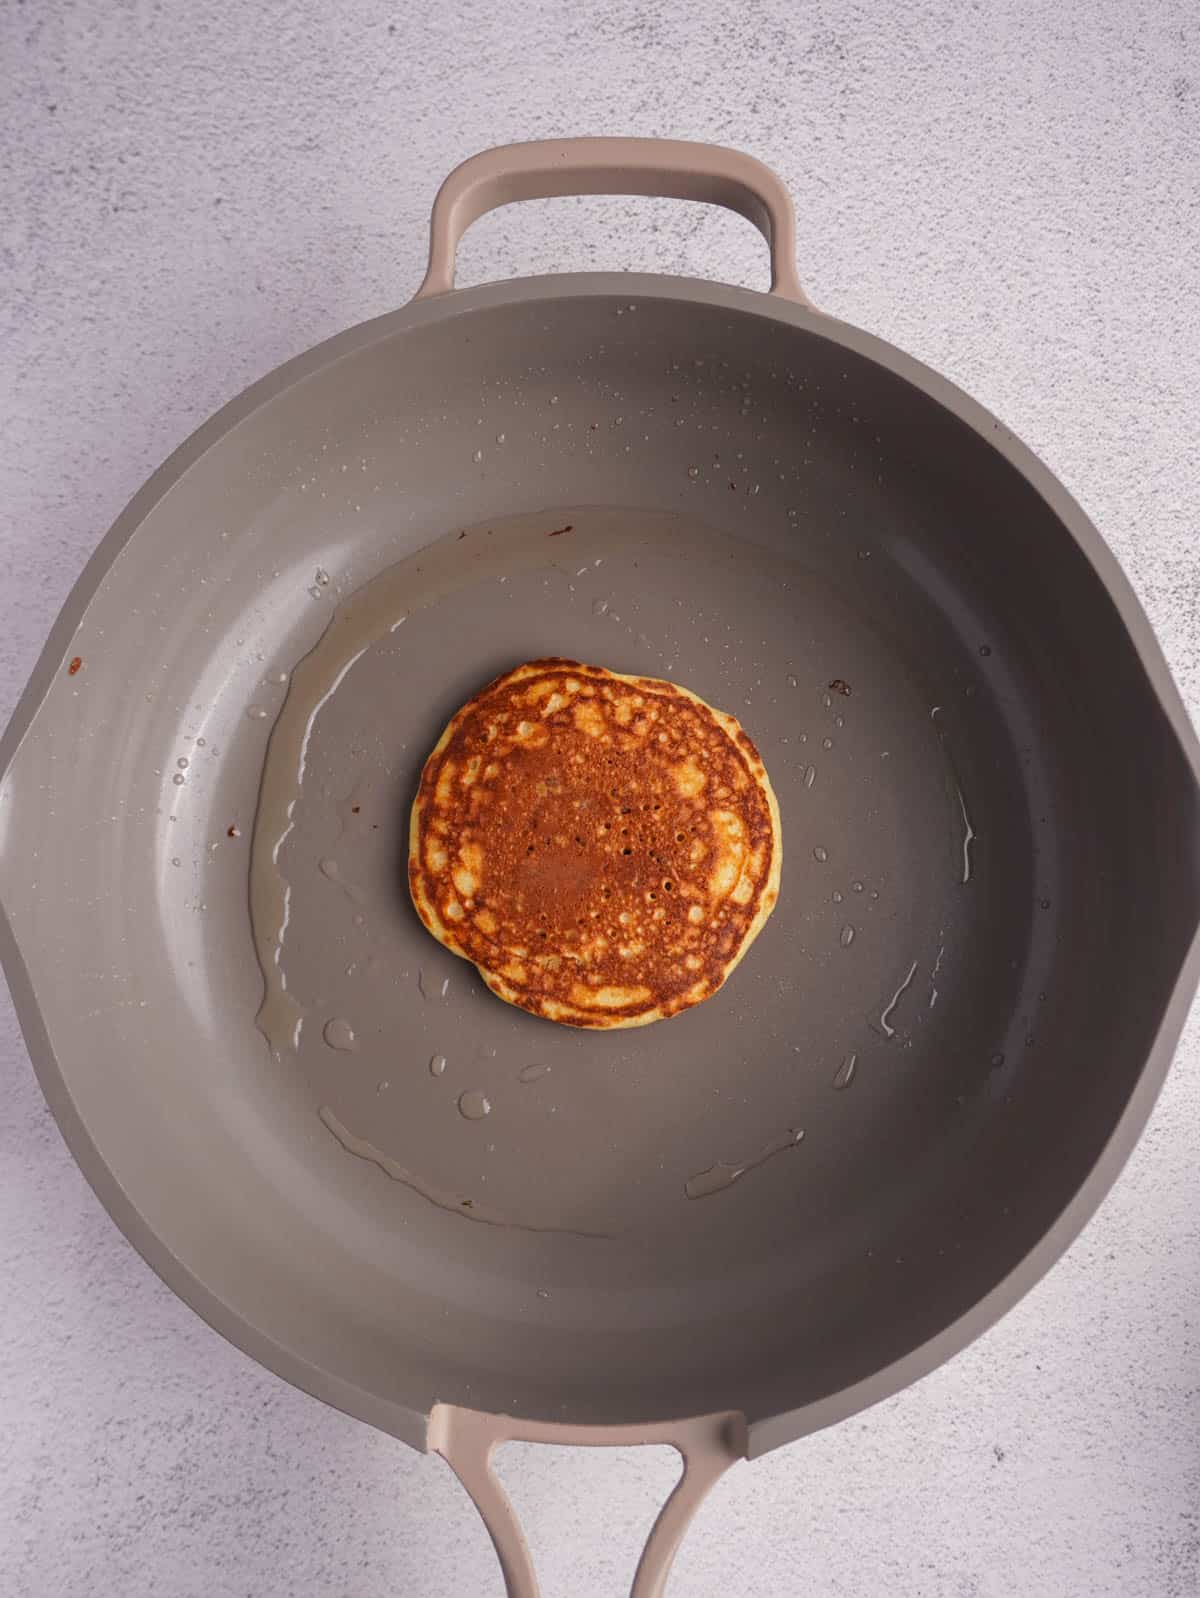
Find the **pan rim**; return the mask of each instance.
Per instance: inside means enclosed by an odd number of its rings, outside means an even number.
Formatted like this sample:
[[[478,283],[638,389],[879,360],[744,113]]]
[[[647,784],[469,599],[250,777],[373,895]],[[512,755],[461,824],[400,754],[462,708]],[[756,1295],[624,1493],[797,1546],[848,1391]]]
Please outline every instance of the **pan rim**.
[[[587,273],[529,277],[471,288],[411,304],[340,332],[276,368],[228,402],[186,439],[138,490],[89,558],[52,627],[0,742],[0,804],[7,786],[20,776],[13,767],[84,615],[117,559],[156,505],[226,434],[286,390],[368,346],[463,314],[536,301],[607,298],[674,300],[757,316],[817,334],[887,369],[956,416],[996,450],[1034,489],[1091,564],[1112,602],[1194,779],[1200,786],[1200,747],[1149,621],[1115,557],[1074,497],[1018,437],[950,380],[881,338],[829,316],[767,294],[697,279],[653,274]],[[35,1073],[72,1156],[115,1223],[165,1284],[227,1340],[294,1386],[424,1451],[428,1416],[388,1401],[301,1357],[214,1293],[158,1236],[123,1189],[75,1107],[69,1084],[49,1039],[17,939],[4,908],[0,879],[0,956]],[[748,1429],[751,1458],[833,1423],[896,1393],[958,1353],[1010,1309],[1045,1274],[1084,1227],[1115,1180],[1148,1118],[1166,1075],[1200,972],[1200,932],[1185,954],[1149,1054],[1101,1153],[1060,1215],[1011,1271],[964,1314],[899,1359],[858,1382],[803,1407],[753,1421]]]

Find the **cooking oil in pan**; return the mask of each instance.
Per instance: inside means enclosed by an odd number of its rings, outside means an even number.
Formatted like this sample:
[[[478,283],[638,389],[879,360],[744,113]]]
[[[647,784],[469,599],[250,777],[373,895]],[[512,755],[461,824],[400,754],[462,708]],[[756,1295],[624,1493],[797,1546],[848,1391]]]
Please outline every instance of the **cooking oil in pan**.
[[[732,1164],[720,1161],[685,1182],[685,1193],[688,1199],[695,1200],[713,1195],[730,1187],[748,1172],[764,1164],[775,1156],[798,1146],[805,1136],[804,1129],[789,1129],[786,1135],[770,1143],[757,1155],[739,1164]]]
[[[834,1088],[840,1091],[849,1087],[854,1079],[857,1066],[857,1054],[852,1052],[846,1055],[835,1074],[832,1084]]]
[[[416,1094],[455,1124],[463,1147],[479,1146],[468,1122],[485,1118],[467,1112],[478,1100],[455,1092],[463,1086],[460,1065],[475,1058],[472,1027],[524,1027],[483,991],[468,968],[454,967],[455,976],[443,975],[450,962],[428,944],[411,945],[402,902],[403,802],[395,799],[425,742],[425,729],[414,731],[403,711],[362,717],[368,760],[348,759],[340,726],[344,707],[352,721],[357,715],[353,680],[334,708],[325,709],[358,659],[379,644],[379,657],[394,660],[397,689],[418,685],[417,671],[427,674],[434,633],[447,614],[439,602],[450,596],[452,613],[478,621],[487,640],[478,661],[481,675],[494,666],[487,649],[523,649],[529,622],[511,602],[515,591],[534,587],[540,615],[552,615],[561,600],[562,647],[571,647],[572,628],[579,634],[579,649],[593,651],[603,664],[606,649],[615,668],[647,670],[651,663],[637,652],[649,646],[637,629],[648,622],[647,596],[661,591],[654,561],[661,558],[643,532],[629,535],[633,559],[625,545],[626,531],[603,519],[611,513],[557,511],[509,541],[499,521],[464,530],[460,543],[458,529],[370,581],[331,610],[323,639],[291,672],[287,702],[272,734],[256,823],[251,873],[255,936],[268,992],[259,1024],[277,1054],[294,1052],[299,1025],[324,980],[319,962],[326,931],[338,971],[345,970],[347,957],[356,968],[354,999],[327,990],[323,1012],[305,1037],[300,1070],[314,1079],[318,1104],[331,1097],[336,1108],[321,1116],[326,1127],[349,1151],[451,1211],[479,1221],[486,1218],[461,1207],[461,1195],[430,1194],[427,1184],[389,1156],[349,1132],[365,1112],[354,1072],[365,1072],[372,1111],[386,1109],[387,1114],[365,1129],[396,1153],[414,1159],[404,1094]],[[813,646],[790,643],[778,677],[793,681],[797,693],[781,695],[774,712],[765,705],[770,655],[738,664],[737,653],[747,656],[757,647],[758,632],[748,631],[740,618],[733,645],[721,645],[718,633],[726,615],[710,615],[688,586],[694,563],[745,558],[732,539],[727,550],[719,535],[684,531],[661,532],[664,547],[677,535],[690,560],[678,565],[682,611],[664,606],[668,626],[678,629],[669,641],[671,656],[684,680],[698,680],[706,668],[716,684],[713,699],[721,703],[720,681],[729,683],[729,697],[756,688],[753,734],[761,740],[772,771],[788,768],[786,793],[780,788],[792,870],[829,865],[831,882],[796,911],[812,919],[822,936],[807,939],[799,921],[777,920],[773,932],[777,944],[786,942],[791,963],[786,980],[756,985],[771,968],[771,957],[753,955],[731,983],[729,993],[713,1000],[735,1019],[753,1020],[756,1012],[744,1002],[760,991],[774,1004],[776,987],[783,1005],[796,1005],[808,970],[826,972],[835,958],[850,1009],[843,1021],[861,1026],[868,1022],[887,1040],[906,1032],[914,1002],[903,998],[920,973],[931,971],[938,946],[937,922],[925,917],[921,896],[906,899],[908,863],[897,867],[888,851],[890,836],[902,835],[921,849],[922,881],[942,871],[944,883],[975,875],[977,847],[972,821],[939,752],[939,725],[929,717],[930,698],[915,688],[905,721],[928,735],[929,779],[894,727],[897,712],[893,704],[885,728],[871,688],[883,675],[884,650],[876,660],[859,639],[851,661],[838,641],[836,600],[818,607],[817,636],[828,633],[822,667],[818,674],[806,654]],[[723,1152],[708,1141],[714,1128],[702,1118],[672,1114],[661,1121],[662,1146],[671,1156],[661,1172],[680,1214],[694,1214],[686,1200],[715,1195],[803,1139],[795,1129],[779,1136],[757,1155],[738,1164],[723,1159],[701,1171],[696,1168],[707,1155]],[[906,779],[915,772],[923,807],[909,806],[900,777],[888,778],[884,792],[904,801],[893,828],[871,828],[864,793],[871,784],[856,781],[870,756],[872,772],[882,744],[891,746]],[[544,1046],[531,1037],[496,1067],[512,1080],[534,1084],[551,1068],[536,1057],[543,1051],[557,1064],[572,1037],[549,1028]],[[395,1059],[372,1058],[372,1048],[390,1045],[366,972],[372,960],[377,962],[376,994],[381,992],[391,970],[388,1004],[398,1018],[403,1055],[416,1060],[419,1069],[398,1076]],[[330,1010],[344,1004],[363,1034],[356,1059],[343,1062],[314,1045]],[[842,1030],[818,1043],[813,1054],[830,1060],[830,1069],[812,1083],[813,1089],[827,1096],[832,1076],[839,1092],[856,1079],[857,1055],[841,1053],[855,1038]],[[822,757],[820,784],[815,784],[816,767],[770,755],[781,744],[816,743],[824,729],[811,720],[848,724],[833,750]],[[587,1073],[561,1072],[564,1096],[554,1095],[561,1114],[549,1122],[557,1146],[575,1152],[577,1085]],[[817,700],[835,672],[843,672],[854,682],[853,716],[822,715]],[[550,1114],[544,1091],[515,1096],[505,1115],[491,1114],[487,1127],[524,1117]],[[658,1132],[655,1086],[648,1073],[634,1090],[649,1129]],[[780,1096],[765,1127],[787,1127],[791,1116],[808,1119],[805,1105]],[[499,1106],[502,1078],[481,1071],[470,1093]],[[752,1149],[765,1134],[762,1123],[727,1127],[742,1149]],[[329,893],[330,882],[355,902],[360,891],[369,914],[360,928],[341,894]],[[551,583],[555,605],[548,606],[541,592],[548,554],[562,578]],[[486,623],[502,614],[518,618],[498,645]],[[440,1081],[447,1053],[455,1062],[456,1083],[443,1095]],[[617,557],[589,583],[597,546]],[[864,914],[833,909],[853,892],[862,896]],[[865,994],[853,991],[852,974],[861,969],[872,986]],[[603,527],[589,547],[582,534],[591,516]],[[374,1096],[376,1077],[390,1077],[392,1088],[382,1101]],[[594,1059],[602,1039],[580,1044],[581,1059]],[[574,533],[546,542],[546,532],[574,522]],[[781,612],[788,605],[786,572],[776,584]],[[457,661],[452,650],[447,672],[471,670],[471,660]],[[674,1022],[663,1027],[662,1045],[674,1050]],[[787,1023],[782,1013],[772,1012],[762,1026],[783,1028]],[[410,618],[397,643],[390,635],[400,615]],[[460,684],[448,681],[444,696],[452,709]],[[376,844],[387,840],[388,857],[370,851],[373,830]],[[591,1079],[615,1067],[601,1056]],[[498,1136],[496,1168],[502,1165],[506,1143]],[[397,923],[397,943],[389,943],[389,917]],[[495,670],[512,664],[508,654],[494,658]],[[873,882],[886,888],[884,903],[875,911],[880,892]],[[495,1225],[517,1224],[506,1217],[488,1218]],[[866,1086],[873,1092],[885,1090],[874,1077]],[[923,982],[919,1020],[927,1015]],[[899,934],[905,939],[898,947],[884,941]],[[863,998],[879,1001],[864,1015]],[[954,980],[962,977],[961,945],[959,954]],[[700,647],[705,627],[713,646]],[[495,586],[500,575],[510,578],[505,588]],[[816,1168],[807,1158],[801,1162],[806,1172]],[[943,1008],[928,1025],[941,1024]],[[578,578],[577,588],[567,589],[571,576]],[[391,681],[376,672],[373,682]],[[625,616],[617,623],[614,606]],[[841,959],[838,948],[853,951]],[[328,909],[328,929],[321,922]]]
[[[470,1090],[461,1094],[457,1102],[460,1114],[466,1119],[472,1121],[482,1120],[491,1113],[492,1103],[482,1090]]]
[[[323,1030],[323,1037],[328,1047],[344,1052],[356,1052],[359,1046],[355,1032],[350,1022],[342,1017],[334,1017],[327,1022]]]
[[[603,1239],[611,1234],[561,1227],[528,1225],[504,1215],[470,1196],[462,1196],[434,1185],[367,1140],[356,1135],[346,1127],[330,1107],[326,1105],[319,1110],[319,1119],[346,1152],[375,1166],[392,1180],[408,1188],[439,1208],[478,1224],[536,1233],[560,1233],[577,1237]]]

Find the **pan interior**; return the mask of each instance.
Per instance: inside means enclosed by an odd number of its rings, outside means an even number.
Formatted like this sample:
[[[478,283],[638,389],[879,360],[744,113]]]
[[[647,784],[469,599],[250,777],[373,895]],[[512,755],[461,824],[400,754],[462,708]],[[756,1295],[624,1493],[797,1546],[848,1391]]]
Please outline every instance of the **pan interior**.
[[[847,1221],[855,1207],[853,1163],[827,1159],[843,1118],[856,1155],[894,1178],[895,1123],[908,1115],[904,1056],[956,1025],[964,994],[987,987],[971,899],[976,827],[948,753],[945,727],[883,634],[858,623],[853,598],[817,572],[683,515],[563,507],[451,531],[347,599],[315,652],[297,670],[269,755],[254,843],[253,892],[271,994],[260,1019],[274,1047],[294,1056],[328,1127],[377,1168],[358,1177],[385,1233],[400,1212],[446,1233],[437,1252],[480,1262],[514,1249],[513,1291],[542,1305],[615,1269],[660,1292],[681,1269],[689,1294],[700,1294],[688,1256],[703,1238],[713,1311],[747,1260],[747,1215],[757,1244],[793,1236],[799,1195],[816,1180]],[[773,753],[771,768],[788,831],[781,929],[692,1023],[661,1025],[639,1037],[590,1036],[499,1007],[470,967],[437,945],[414,918],[406,889],[406,817],[421,764],[455,706],[522,655],[566,650],[646,675],[668,673],[731,705]],[[1014,884],[1013,923],[987,935],[1025,939],[1030,884]],[[424,1197],[417,1205],[379,1180],[380,1170]],[[772,1170],[746,1171],[769,1149],[785,1155]],[[946,1063],[946,1106],[960,1072]],[[426,1213],[439,1197],[449,1218]]]
[[[47,861],[37,881],[4,890],[74,1110],[142,1220],[214,1299],[213,1317],[289,1374],[397,1431],[439,1399],[541,1418],[619,1422],[738,1407],[752,1419],[824,1401],[936,1336],[1019,1263],[1088,1173],[1133,1089],[1182,956],[1195,872],[1191,778],[1106,589],[1058,519],[1005,457],[928,393],[821,329],[657,292],[637,299],[577,294],[494,303],[377,332],[277,392],[222,435],[150,511],[92,601],[74,645],[85,669],[56,679],[10,774],[6,848]],[[738,717],[761,749],[784,817],[784,877],[776,913],[724,991],[696,1010],[638,1033],[574,1033],[503,1006],[414,920],[403,882],[407,812],[422,760],[452,712],[494,674],[545,654],[676,680]],[[333,613],[371,617],[353,662],[312,706],[288,825],[254,839],[256,873],[277,866],[287,899],[279,971],[302,1025],[268,1045],[253,1023],[263,997],[247,913],[250,843],[268,733]]]

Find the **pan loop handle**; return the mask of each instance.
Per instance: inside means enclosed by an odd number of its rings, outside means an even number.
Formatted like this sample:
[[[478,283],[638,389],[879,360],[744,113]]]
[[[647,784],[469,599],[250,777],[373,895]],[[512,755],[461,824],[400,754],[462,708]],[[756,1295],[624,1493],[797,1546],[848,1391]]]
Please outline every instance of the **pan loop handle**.
[[[670,1445],[680,1453],[684,1470],[653,1526],[638,1565],[629,1598],[663,1598],[671,1565],[693,1516],[716,1481],[747,1452],[747,1430],[744,1415],[728,1412],[648,1426],[577,1427],[552,1423],[523,1422],[510,1417],[490,1415],[453,1405],[437,1404],[431,1414],[428,1433],[429,1447],[447,1461],[475,1504],[494,1544],[504,1578],[507,1598],[539,1598],[539,1589],[528,1546],[510,1501],[491,1467],[495,1449],[509,1440],[582,1446]]]
[[[799,284],[795,263],[795,215],[791,199],[779,176],[751,155],[722,146],[675,140],[590,137],[571,140],[519,143],[484,151],[464,161],[446,177],[433,203],[428,271],[414,299],[423,299],[453,290],[457,247],[464,232],[477,218],[500,206],[528,199],[587,194],[649,195],[717,204],[743,215],[761,231],[771,250],[772,293],[815,310]]]

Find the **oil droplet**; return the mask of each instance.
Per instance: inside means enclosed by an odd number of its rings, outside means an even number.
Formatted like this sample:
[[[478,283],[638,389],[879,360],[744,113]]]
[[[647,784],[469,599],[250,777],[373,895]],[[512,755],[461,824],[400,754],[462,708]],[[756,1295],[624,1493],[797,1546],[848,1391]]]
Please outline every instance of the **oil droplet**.
[[[849,947],[853,942],[856,935],[855,929],[852,925],[848,924],[844,926],[840,935],[840,943],[843,948]]]
[[[918,962],[914,961],[903,979],[880,1015],[879,1028],[885,1037],[892,1039],[896,1034],[896,1028],[890,1024],[890,1019],[901,999],[912,983],[918,969]]]
[[[423,998],[430,1000],[437,998],[445,999],[450,983],[450,978],[446,977],[439,985],[431,974],[426,973],[423,968],[418,968],[417,981],[418,988]]]
[[[853,891],[857,893],[862,893],[864,890],[864,886],[863,882],[859,880],[855,880],[852,884]]]
[[[609,608],[609,602],[607,599],[597,598],[592,605],[592,610],[595,615],[602,616],[608,612]]]
[[[190,763],[187,757],[180,757],[176,763],[178,768],[185,771],[189,766]]]
[[[256,720],[266,719],[269,713],[267,709],[256,705],[252,705],[247,708],[246,714],[249,719]]]
[[[941,969],[945,952],[945,944],[939,945],[939,947],[930,976],[930,991],[928,1003],[928,1009],[934,1009],[940,995],[936,982]]]
[[[179,867],[181,864],[181,859],[178,857],[172,857],[171,862],[172,867]]]
[[[480,449],[476,449],[472,457],[473,461],[477,464],[482,462],[483,458],[483,451]]]
[[[549,1074],[551,1068],[548,1064],[535,1063],[524,1066],[519,1073],[519,1080],[523,1083],[532,1083]]]
[[[803,1129],[790,1129],[784,1137],[768,1145],[756,1156],[740,1164],[732,1164],[720,1161],[689,1179],[685,1184],[685,1193],[688,1199],[694,1200],[709,1196],[730,1187],[747,1172],[760,1166],[776,1155],[797,1146],[805,1136]]]
[[[342,888],[348,899],[357,904],[364,903],[367,896],[365,890],[345,878],[337,861],[331,858],[322,858],[318,863],[318,870],[326,879]]]
[[[829,857],[827,849],[823,846],[818,845],[813,850],[813,855],[816,860],[821,863],[827,862]]]
[[[443,1075],[447,1067],[447,1060],[445,1056],[441,1054],[434,1054],[429,1061],[429,1070],[430,1074],[436,1077]]]
[[[827,735],[822,742],[822,747],[828,751],[834,747],[833,739]]]
[[[961,788],[957,788],[956,792],[960,809],[964,832],[962,843],[962,866],[961,883],[965,884],[971,880],[971,867],[970,846],[977,836],[970,821]]]
[[[856,1053],[850,1053],[844,1058],[835,1075],[832,1082],[833,1087],[840,1091],[849,1087],[855,1076],[857,1064],[857,1057]]]
[[[358,1046],[356,1035],[349,1021],[339,1016],[328,1020],[323,1030],[323,1037],[328,1046],[336,1050],[347,1052],[357,1051]]]
[[[458,1100],[458,1108],[461,1115],[468,1120],[481,1120],[489,1114],[492,1107],[490,1101],[481,1090],[470,1090],[461,1094]]]
[[[173,785],[180,786],[186,782],[186,777],[181,773],[175,773],[172,778]]]
[[[198,747],[205,747],[207,741],[202,735],[196,738],[196,743]]]

